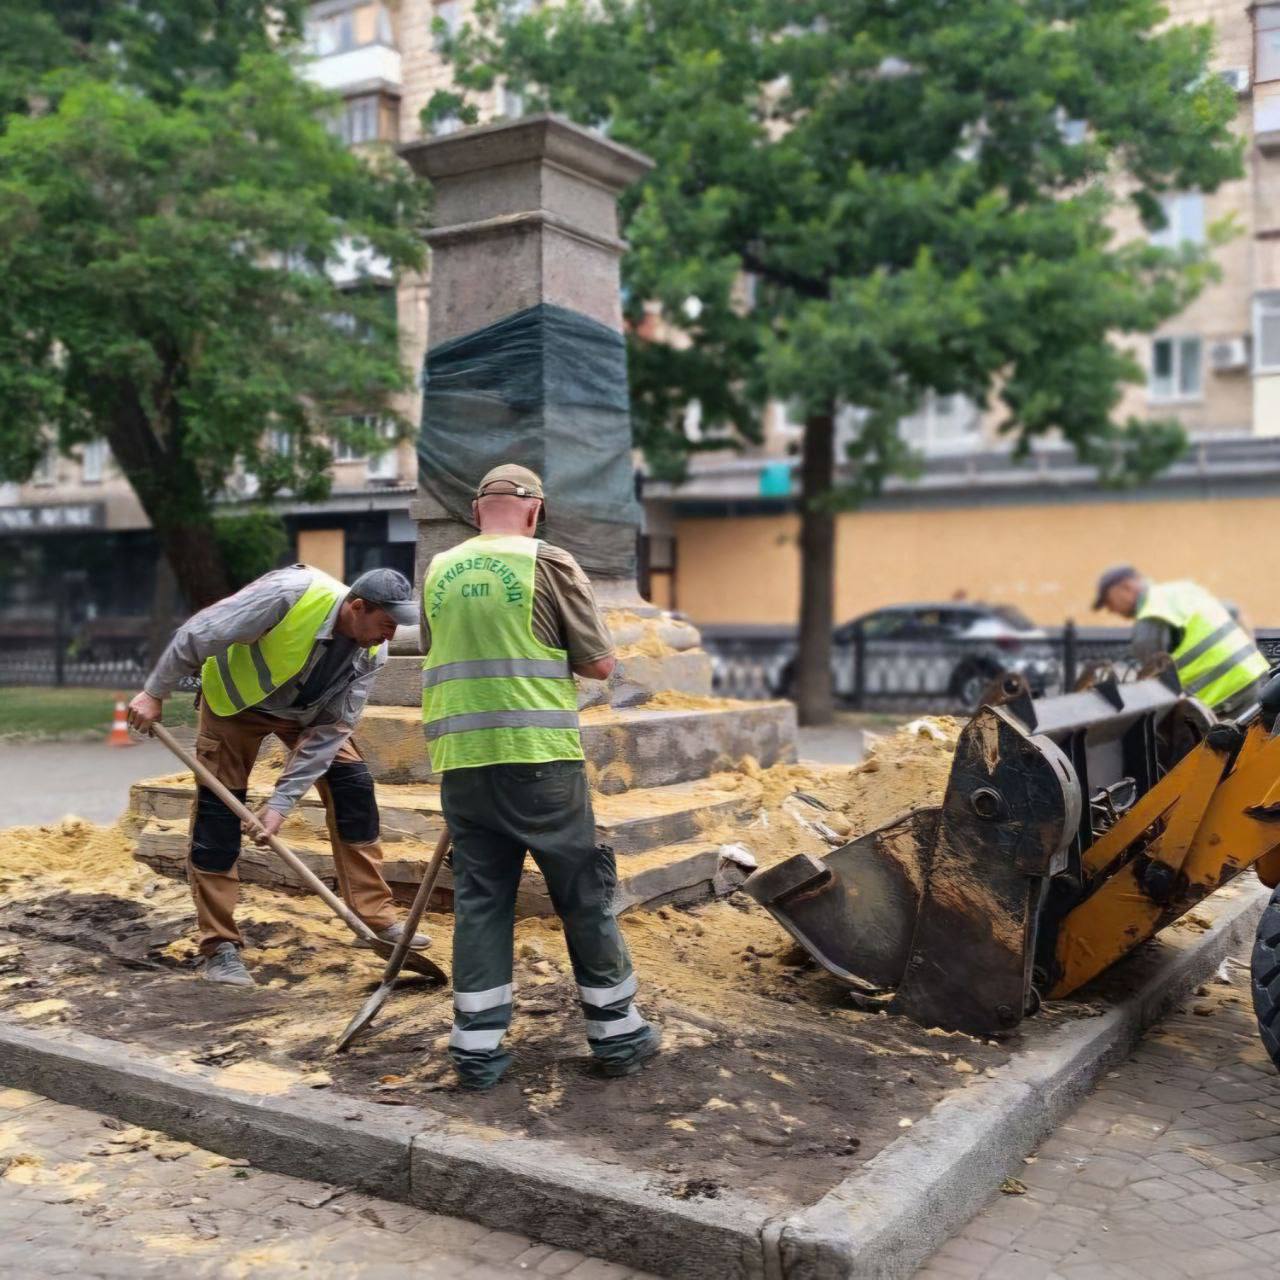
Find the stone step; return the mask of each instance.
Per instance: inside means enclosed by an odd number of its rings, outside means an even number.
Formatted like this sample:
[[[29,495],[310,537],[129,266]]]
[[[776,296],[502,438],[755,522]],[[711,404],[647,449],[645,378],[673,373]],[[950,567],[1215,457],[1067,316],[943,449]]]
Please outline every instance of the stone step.
[[[720,855],[718,845],[693,839],[618,858],[618,883],[613,903],[617,913],[669,904],[685,905],[729,893],[741,884],[748,871]],[[134,857],[165,875],[185,878],[189,830],[188,820],[152,817],[142,822]],[[431,855],[431,844],[406,839],[388,847],[383,871],[397,901],[407,905],[412,899]],[[237,866],[241,880],[288,891],[306,891],[300,881],[279,858],[245,839]],[[518,917],[554,914],[544,882],[531,858],[527,858],[517,902]],[[300,837],[292,832],[288,843],[301,860],[326,883],[337,888],[328,842],[312,835]],[[451,910],[453,885],[450,869],[444,866],[432,898],[433,909]]]
[[[791,702],[744,702],[683,695],[665,695],[642,707],[591,707],[581,713],[583,746],[594,791],[605,794],[690,781],[735,767],[744,756],[751,755],[763,766],[795,760],[795,708]],[[399,706],[372,706],[366,709],[355,736],[377,782],[418,783],[432,779],[418,710]]]
[[[755,809],[761,792],[758,782],[737,774],[593,797],[598,840],[610,845],[620,857],[659,847],[692,839],[717,824]],[[392,847],[407,839],[432,845],[442,827],[439,789],[436,785],[377,783],[376,787],[384,842]],[[188,821],[195,788],[190,775],[178,774],[139,781],[131,787],[129,816],[138,827],[153,818],[174,821]],[[311,790],[294,810],[286,825],[283,838],[326,838],[325,814],[317,793]],[[262,762],[251,776],[248,801],[252,808],[268,799],[279,766]]]

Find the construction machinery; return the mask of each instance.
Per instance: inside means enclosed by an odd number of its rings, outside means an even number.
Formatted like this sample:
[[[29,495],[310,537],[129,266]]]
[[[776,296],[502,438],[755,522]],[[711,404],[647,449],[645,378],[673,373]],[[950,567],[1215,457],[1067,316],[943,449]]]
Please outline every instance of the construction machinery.
[[[858,1006],[904,1014],[925,1024],[985,1036],[1006,1036],[1046,998],[1065,998],[1251,866],[1271,888],[1280,882],[1280,737],[1272,734],[1280,703],[1280,677],[1269,684],[1260,704],[1236,721],[1219,722],[1207,708],[1181,691],[1174,672],[1126,683],[1104,678],[1087,690],[1036,700],[1015,686],[999,692],[972,717],[960,736],[942,806],[918,809],[819,858],[802,853],[752,875],[743,887],[828,971],[846,985]],[[1280,899],[1277,894],[1260,927],[1254,957],[1254,997],[1263,1040],[1280,1067]]]

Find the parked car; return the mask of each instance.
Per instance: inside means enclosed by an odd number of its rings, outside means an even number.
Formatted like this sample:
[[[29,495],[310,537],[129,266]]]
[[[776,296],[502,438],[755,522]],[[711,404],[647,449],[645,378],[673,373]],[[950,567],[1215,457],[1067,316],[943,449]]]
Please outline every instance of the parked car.
[[[1000,675],[1011,672],[1024,676],[1034,696],[1042,695],[1061,675],[1048,635],[1012,606],[950,602],[897,605],[874,611],[839,626],[833,633],[833,678],[836,697],[847,700],[856,697],[858,650],[862,650],[864,696],[909,698],[918,695],[950,698],[963,710],[975,710],[987,685]],[[779,692],[789,695],[793,691],[794,661],[780,671]]]

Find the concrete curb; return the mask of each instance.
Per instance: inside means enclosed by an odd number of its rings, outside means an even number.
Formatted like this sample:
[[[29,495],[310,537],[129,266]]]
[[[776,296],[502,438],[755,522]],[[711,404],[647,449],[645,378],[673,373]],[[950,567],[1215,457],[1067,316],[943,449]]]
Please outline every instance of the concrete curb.
[[[980,1207],[1005,1175],[1080,1101],[1103,1071],[1128,1052],[1147,1026],[1215,970],[1225,956],[1249,943],[1268,895],[1256,884],[1223,904],[1211,929],[1183,948],[1164,947],[1134,962],[1137,990],[1106,1014],[1065,1025],[1000,1073],[952,1097],[816,1203],[782,1219],[750,1197],[724,1191],[716,1199],[682,1199],[656,1177],[572,1152],[556,1141],[501,1137],[423,1108],[390,1108],[299,1088],[263,1095],[225,1086],[214,1069],[161,1061],[137,1048],[68,1030],[37,1031],[0,1020],[0,1082],[152,1127],[268,1169],[340,1184],[593,1253],[669,1276],[703,1280],[833,1280],[837,1277],[905,1277]]]

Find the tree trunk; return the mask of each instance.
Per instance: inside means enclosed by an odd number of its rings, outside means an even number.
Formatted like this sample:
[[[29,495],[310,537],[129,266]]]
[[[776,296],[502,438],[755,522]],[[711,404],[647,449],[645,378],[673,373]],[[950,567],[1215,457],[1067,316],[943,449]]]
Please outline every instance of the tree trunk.
[[[168,557],[162,551],[157,560],[156,575],[147,639],[147,667],[154,668],[169,641],[171,624],[178,605],[178,596],[176,579]]]
[[[105,422],[107,439],[116,461],[130,483],[152,527],[187,605],[197,611],[229,594],[230,584],[214,532],[211,505],[195,460],[184,452],[179,422],[165,422],[159,432],[147,416],[134,388],[127,383],[104,386],[98,403],[110,406],[110,419]]]
[[[799,644],[796,668],[796,696],[800,725],[829,724],[834,717],[831,657],[834,620],[835,517],[825,501],[834,484],[834,411],[808,416],[804,432],[801,475],[801,590]]]

